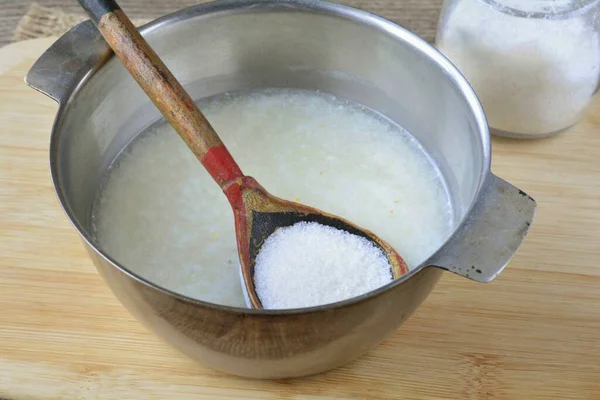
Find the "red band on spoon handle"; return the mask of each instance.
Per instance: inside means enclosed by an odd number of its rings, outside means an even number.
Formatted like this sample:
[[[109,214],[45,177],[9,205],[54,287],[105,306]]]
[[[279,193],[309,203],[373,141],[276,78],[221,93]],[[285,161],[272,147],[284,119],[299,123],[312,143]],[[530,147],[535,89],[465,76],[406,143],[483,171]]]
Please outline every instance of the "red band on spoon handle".
[[[218,145],[209,149],[201,160],[202,164],[212,177],[222,188],[226,183],[243,176],[243,173],[227,149],[224,145]]]

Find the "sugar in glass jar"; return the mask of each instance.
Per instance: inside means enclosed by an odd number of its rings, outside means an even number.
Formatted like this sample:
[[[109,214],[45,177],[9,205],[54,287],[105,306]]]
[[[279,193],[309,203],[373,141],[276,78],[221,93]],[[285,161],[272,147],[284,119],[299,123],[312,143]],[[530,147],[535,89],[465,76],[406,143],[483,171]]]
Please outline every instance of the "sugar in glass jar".
[[[521,138],[531,138],[548,136],[559,133],[579,121],[599,88],[600,70],[600,0],[445,0],[438,27],[436,42],[437,48],[459,68],[473,87],[484,107],[492,132],[500,135]]]

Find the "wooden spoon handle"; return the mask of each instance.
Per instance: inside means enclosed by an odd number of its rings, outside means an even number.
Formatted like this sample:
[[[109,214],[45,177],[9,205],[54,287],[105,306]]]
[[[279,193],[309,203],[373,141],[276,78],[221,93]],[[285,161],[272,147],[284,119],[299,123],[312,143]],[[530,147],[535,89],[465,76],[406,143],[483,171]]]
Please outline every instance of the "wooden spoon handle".
[[[177,132],[215,180],[223,188],[229,182],[244,175],[213,128],[189,95],[141,35],[115,1],[111,0],[78,0],[89,15],[111,48],[141,87]]]

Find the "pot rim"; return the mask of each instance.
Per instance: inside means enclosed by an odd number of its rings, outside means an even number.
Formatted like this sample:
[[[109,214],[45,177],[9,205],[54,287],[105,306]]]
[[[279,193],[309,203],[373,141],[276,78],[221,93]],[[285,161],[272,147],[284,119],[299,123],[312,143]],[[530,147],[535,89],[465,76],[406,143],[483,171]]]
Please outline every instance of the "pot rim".
[[[491,155],[491,144],[488,124],[482,107],[474,91],[466,79],[452,63],[433,46],[407,29],[389,20],[374,14],[348,6],[330,2],[310,0],[222,0],[191,6],[160,17],[139,28],[140,33],[147,34],[174,23],[201,16],[207,17],[224,12],[254,12],[263,10],[296,11],[328,15],[350,20],[375,29],[382,34],[388,35],[409,45],[440,67],[449,79],[460,91],[475,117],[483,151],[483,166],[480,172],[476,191],[466,212],[444,243],[423,262],[398,279],[374,290],[352,298],[329,304],[303,308],[272,310],[236,307],[207,302],[174,292],[150,281],[125,267],[112,258],[101,249],[74,216],[66,198],[59,185],[58,166],[58,147],[60,126],[74,96],[101,66],[92,70],[79,82],[74,85],[65,102],[61,101],[52,129],[50,141],[50,166],[52,182],[60,203],[69,220],[85,243],[110,265],[141,284],[184,302],[225,312],[242,315],[272,316],[299,315],[321,312],[353,306],[380,295],[400,285],[430,266],[428,261],[435,258],[452,239],[463,226],[481,197],[486,181],[490,175]]]

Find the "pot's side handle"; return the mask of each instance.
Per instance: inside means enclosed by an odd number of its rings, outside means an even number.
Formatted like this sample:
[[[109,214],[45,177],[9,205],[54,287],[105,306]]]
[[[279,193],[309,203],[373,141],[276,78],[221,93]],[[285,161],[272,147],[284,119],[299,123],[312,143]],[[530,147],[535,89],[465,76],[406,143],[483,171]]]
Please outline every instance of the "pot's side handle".
[[[26,84],[35,89],[61,103],[67,100],[70,94],[79,82],[91,71],[101,66],[112,55],[111,51],[91,21],[85,21],[71,29],[61,37],[47,50],[41,56],[34,64],[25,77]]]
[[[535,213],[536,203],[530,196],[502,179],[490,174],[486,182],[480,199],[463,225],[443,247],[428,261],[426,265],[439,267],[479,282],[488,282],[494,279],[504,268],[513,256],[522,242],[529,229]]]

